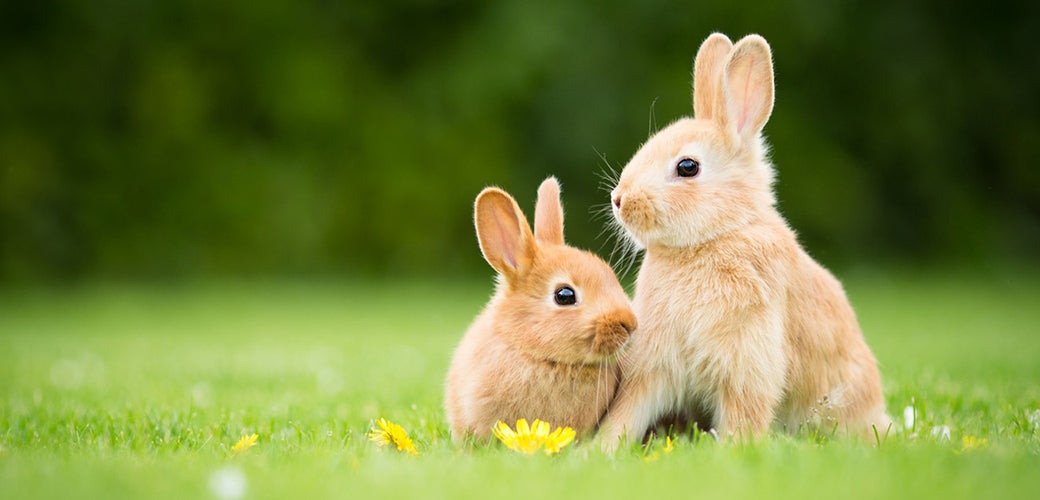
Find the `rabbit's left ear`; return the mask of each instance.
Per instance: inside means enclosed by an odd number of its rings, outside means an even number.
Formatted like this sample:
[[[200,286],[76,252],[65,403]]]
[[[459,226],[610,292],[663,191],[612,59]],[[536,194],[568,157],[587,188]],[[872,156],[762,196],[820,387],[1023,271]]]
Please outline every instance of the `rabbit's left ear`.
[[[541,242],[560,245],[564,244],[563,229],[563,211],[560,196],[560,186],[555,177],[548,177],[539,187],[534,219],[534,234],[537,240]]]
[[[748,35],[735,44],[721,74],[721,83],[716,102],[719,110],[718,117],[728,132],[740,140],[745,141],[755,137],[761,132],[772,112],[774,101],[774,78],[770,47],[764,38],[758,35]]]
[[[501,189],[490,187],[484,189],[478,196],[475,203],[475,224],[479,246],[487,262],[509,282],[513,282],[528,271],[537,251],[537,247],[526,219],[513,197]]]
[[[711,119],[715,114],[715,102],[717,90],[720,83],[720,70],[727,61],[727,57],[734,45],[727,36],[721,33],[712,33],[701,45],[697,53],[694,64],[694,82],[692,91],[693,95],[694,117],[698,119]]]

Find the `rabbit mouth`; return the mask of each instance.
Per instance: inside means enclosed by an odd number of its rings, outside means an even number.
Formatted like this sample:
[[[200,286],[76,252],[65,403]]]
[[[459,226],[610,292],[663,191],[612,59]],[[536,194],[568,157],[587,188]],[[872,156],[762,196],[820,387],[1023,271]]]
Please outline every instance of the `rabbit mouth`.
[[[615,355],[600,359],[588,359],[578,364],[579,367],[600,370],[598,369],[609,368],[615,366],[617,362]]]
[[[579,364],[587,366],[594,366],[598,367],[607,366],[612,366],[618,362],[620,349],[608,354],[590,354]]]
[[[532,356],[533,359],[555,366],[567,366],[575,368],[600,368],[614,366],[620,359],[622,347],[627,343],[627,339],[618,345],[605,348],[601,345],[597,345],[596,336],[588,339],[583,349],[584,353],[575,352],[573,356]]]
[[[568,361],[551,358],[528,358],[533,361],[537,361],[553,367],[568,367],[574,369],[600,369],[613,366],[619,361],[618,353],[606,355],[590,355],[578,360],[568,360]]]
[[[594,346],[590,346],[590,351],[581,363],[588,366],[613,366],[620,362],[623,356],[623,352],[629,341],[626,339],[617,344],[607,349],[598,349]]]

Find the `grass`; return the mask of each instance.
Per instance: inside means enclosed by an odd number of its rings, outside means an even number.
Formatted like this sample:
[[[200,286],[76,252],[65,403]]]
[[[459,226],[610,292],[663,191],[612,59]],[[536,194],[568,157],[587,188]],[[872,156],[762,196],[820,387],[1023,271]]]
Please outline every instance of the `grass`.
[[[250,498],[351,496],[394,497],[659,497],[663,496],[909,498],[1032,497],[1040,487],[1040,277],[1031,274],[994,278],[888,275],[883,273],[848,279],[848,289],[882,368],[890,412],[900,423],[907,405],[916,413],[914,428],[883,437],[880,446],[828,438],[779,435],[753,446],[726,445],[702,436],[678,438],[674,452],[647,459],[636,446],[611,459],[577,444],[555,457],[517,455],[500,446],[460,449],[450,443],[441,405],[443,379],[454,345],[489,293],[490,284],[299,284],[267,283],[165,287],[92,285],[68,290],[10,290],[0,294],[0,498],[67,497],[201,498],[213,495],[210,482],[219,469],[244,473]],[[404,425],[422,453],[414,458],[372,445],[363,434],[379,416]],[[259,433],[258,445],[239,455],[229,450],[242,436]],[[948,426],[950,439],[932,435],[933,427]],[[963,451],[965,438],[986,443]]]

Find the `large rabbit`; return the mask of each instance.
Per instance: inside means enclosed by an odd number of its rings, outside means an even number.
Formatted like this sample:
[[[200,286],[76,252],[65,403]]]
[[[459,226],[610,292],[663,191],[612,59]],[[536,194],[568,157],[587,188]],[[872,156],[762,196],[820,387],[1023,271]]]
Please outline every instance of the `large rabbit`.
[[[566,245],[563,238],[563,215],[557,180],[549,177],[539,188],[533,235],[523,213],[509,193],[490,187],[480,193],[475,204],[475,222],[480,248],[487,262],[501,274],[495,295],[467,331],[454,356],[447,379],[445,405],[453,439],[459,441],[469,434],[486,441],[498,419],[510,424],[519,418],[544,420],[555,425],[571,427],[580,435],[593,429],[603,415],[617,387],[616,354],[637,325],[627,297],[610,267],[595,255]]]
[[[865,341],[840,283],[801,248],[795,235],[777,209],[772,187],[774,173],[761,132],[772,112],[774,97],[771,49],[762,37],[750,34],[734,45],[723,34],[713,34],[702,45],[696,57],[693,96],[695,118],[682,118],[658,132],[643,145],[625,167],[612,194],[613,213],[629,235],[645,252],[633,302],[640,324],[623,357],[621,386],[600,428],[600,441],[610,451],[622,441],[638,439],[659,420],[679,418],[713,428],[722,436],[754,439],[764,434],[772,423],[793,432],[808,424],[869,436],[874,425],[883,434],[889,425],[875,359]]]

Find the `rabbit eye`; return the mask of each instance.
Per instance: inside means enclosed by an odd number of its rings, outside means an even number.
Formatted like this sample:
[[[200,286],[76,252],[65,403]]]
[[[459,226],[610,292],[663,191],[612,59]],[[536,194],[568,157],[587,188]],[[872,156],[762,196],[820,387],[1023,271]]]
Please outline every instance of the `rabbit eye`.
[[[562,306],[573,305],[576,303],[576,293],[570,286],[562,286],[557,288],[554,294],[554,299],[555,303]]]
[[[676,172],[679,177],[694,177],[698,175],[700,171],[700,164],[696,160],[689,158],[682,158],[676,165]]]

